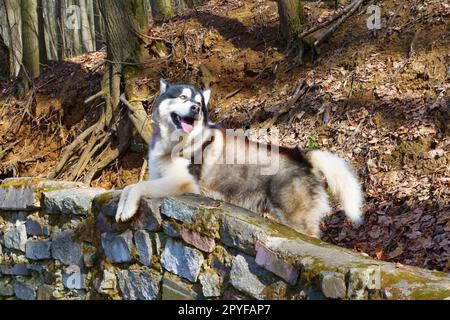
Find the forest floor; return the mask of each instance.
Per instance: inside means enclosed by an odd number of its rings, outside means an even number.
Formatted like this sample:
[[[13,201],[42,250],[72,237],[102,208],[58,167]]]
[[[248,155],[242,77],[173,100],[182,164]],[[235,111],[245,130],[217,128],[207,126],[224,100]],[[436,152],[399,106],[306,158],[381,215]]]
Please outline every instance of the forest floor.
[[[346,220],[342,211],[328,217],[322,222],[323,240],[363,252],[377,259],[450,272],[450,120],[448,94],[449,87],[450,37],[450,6],[441,0],[378,1],[382,11],[383,27],[375,34],[366,27],[367,14],[361,11],[349,18],[327,43],[321,46],[319,55],[306,54],[302,65],[294,63],[294,58],[286,54],[279,38],[276,2],[260,0],[211,0],[205,5],[176,17],[162,26],[152,28],[148,35],[166,39],[165,51],[153,41],[148,45],[149,55],[137,82],[144,92],[150,92],[150,97],[144,104],[149,112],[162,75],[170,81],[195,83],[200,86],[212,85],[211,118],[227,127],[259,132],[259,141],[268,141],[270,135],[257,130],[270,127],[268,132],[278,130],[279,144],[307,149],[317,147],[335,152],[351,162],[361,178],[366,196],[364,224],[355,230]],[[84,100],[99,91],[104,68],[99,66],[105,53],[97,52],[70,59],[62,64],[50,63],[35,84],[35,101],[18,101],[11,97],[12,83],[1,83],[0,126],[0,178],[16,176],[46,176],[55,165],[65,147],[81,132],[96,121],[102,101],[97,100],[85,106]],[[136,138],[129,151],[93,181],[93,185],[118,188],[137,182],[146,152],[145,145]],[[337,13],[334,6],[322,1],[308,2],[304,3],[307,18],[306,29]],[[276,122],[271,121],[287,104],[300,80],[305,80],[311,88],[291,109],[280,115]]]

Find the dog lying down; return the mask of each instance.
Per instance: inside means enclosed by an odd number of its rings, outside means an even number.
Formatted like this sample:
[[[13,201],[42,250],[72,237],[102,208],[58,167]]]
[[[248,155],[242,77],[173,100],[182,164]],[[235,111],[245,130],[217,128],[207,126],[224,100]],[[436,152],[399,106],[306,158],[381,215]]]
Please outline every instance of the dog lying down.
[[[148,156],[150,180],[129,186],[122,191],[116,215],[116,221],[127,221],[137,212],[141,196],[164,197],[189,193],[200,194],[231,203],[261,214],[269,212],[277,216],[280,222],[302,233],[315,237],[320,237],[319,225],[322,218],[331,211],[326,191],[321,177],[324,176],[329,189],[337,198],[345,211],[347,217],[357,226],[362,220],[361,208],[363,200],[362,190],[355,174],[347,163],[337,155],[324,151],[312,151],[304,153],[298,148],[293,149],[253,142],[246,137],[234,134],[213,124],[208,117],[208,104],[211,94],[211,90],[202,91],[188,84],[171,84],[161,79],[160,94],[156,100],[152,113],[154,128]]]

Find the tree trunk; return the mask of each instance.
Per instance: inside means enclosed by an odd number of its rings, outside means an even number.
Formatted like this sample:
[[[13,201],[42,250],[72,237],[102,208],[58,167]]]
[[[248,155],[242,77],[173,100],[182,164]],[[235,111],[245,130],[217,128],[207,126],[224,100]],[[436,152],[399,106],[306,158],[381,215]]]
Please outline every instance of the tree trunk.
[[[298,37],[302,31],[304,19],[302,0],[277,0],[280,20],[280,28],[282,36],[287,43],[292,43],[298,40]]]
[[[58,60],[58,47],[57,24],[57,18],[55,2],[54,0],[47,0],[44,10],[45,29],[46,33],[45,34],[46,38],[48,58],[51,60]]]
[[[22,41],[23,51],[22,66],[19,73],[18,96],[23,97],[29,90],[32,80],[38,77],[40,73],[38,29],[37,8],[35,0],[21,0],[21,7],[22,29]]]
[[[56,0],[55,8],[56,12],[57,36],[57,47],[58,61],[62,61],[64,60],[66,55],[65,26],[65,7],[63,4],[63,0]]]
[[[103,44],[103,40],[101,22],[101,14],[99,8],[99,1],[102,1],[100,0],[93,0],[94,12],[94,20],[95,40],[95,49],[98,51],[102,49]]]
[[[92,46],[93,50],[96,50],[95,37],[95,32],[94,11],[93,0],[86,0],[88,15],[91,37]]]
[[[172,2],[171,0],[151,0],[150,2],[151,6],[153,19],[156,23],[160,23],[174,16],[174,12]]]
[[[45,66],[48,62],[47,49],[45,37],[45,24],[44,15],[43,0],[37,0],[37,8],[38,30],[39,52],[39,58],[41,66]]]
[[[9,71],[10,64],[9,59],[10,57],[9,52],[9,48],[8,48],[3,40],[3,38],[0,34],[0,80],[3,80],[9,78],[10,74],[10,69]]]
[[[18,1],[14,0],[4,0],[4,4],[6,13],[6,18],[8,26],[9,36],[10,60],[9,58],[10,65],[9,69],[10,69],[11,76],[15,77],[18,76],[22,59],[22,41],[21,18],[21,14],[20,5]]]
[[[182,0],[188,8],[194,8],[194,7],[204,3],[206,1],[202,0]]]
[[[87,1],[85,0],[79,0],[80,9],[81,27],[81,34],[82,38],[83,50],[85,52],[90,52],[94,51],[93,48],[93,43],[89,20]]]
[[[71,33],[72,47],[71,46],[72,52],[72,56],[77,56],[81,54],[82,52],[80,30],[79,26],[81,26],[80,16],[78,10],[79,6],[77,0],[67,0],[67,7],[71,9],[69,12],[70,16],[73,20],[74,21],[74,25],[72,25]]]

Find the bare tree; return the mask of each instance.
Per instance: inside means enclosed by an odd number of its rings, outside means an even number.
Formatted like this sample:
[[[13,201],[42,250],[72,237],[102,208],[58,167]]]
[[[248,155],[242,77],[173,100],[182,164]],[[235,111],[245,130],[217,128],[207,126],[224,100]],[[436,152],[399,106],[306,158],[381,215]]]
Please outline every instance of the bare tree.
[[[39,52],[39,58],[41,66],[46,65],[48,61],[47,51],[45,37],[45,26],[44,13],[43,0],[37,0],[37,10],[38,30]]]
[[[58,61],[61,61],[65,59],[66,53],[66,48],[65,23],[65,18],[64,20],[65,14],[62,12],[66,9],[65,8],[64,4],[63,6],[64,0],[56,0],[55,8],[56,12],[57,33],[58,55]]]
[[[81,30],[83,49],[84,52],[90,52],[94,51],[93,46],[93,41],[91,31],[91,27],[89,19],[89,15],[87,1],[85,0],[79,0],[80,15],[81,21]]]
[[[22,60],[22,39],[21,16],[20,3],[15,0],[4,0],[4,4],[6,15],[7,25],[9,37],[9,42],[10,56],[9,60],[10,64],[10,74],[14,77],[18,75],[20,69],[20,65]]]
[[[23,54],[22,63],[19,74],[18,91],[18,96],[22,97],[29,91],[32,81],[40,75],[40,58],[39,51],[38,28],[37,7],[37,3],[33,0],[21,0],[21,7],[22,31],[22,38]]]

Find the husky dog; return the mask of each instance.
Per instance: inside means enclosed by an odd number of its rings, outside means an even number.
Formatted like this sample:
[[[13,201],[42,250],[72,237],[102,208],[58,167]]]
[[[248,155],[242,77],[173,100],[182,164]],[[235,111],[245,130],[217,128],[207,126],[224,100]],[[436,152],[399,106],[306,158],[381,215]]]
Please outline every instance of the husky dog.
[[[259,213],[273,213],[279,218],[280,222],[302,233],[315,237],[320,237],[319,225],[322,218],[331,211],[322,177],[324,177],[332,194],[336,195],[343,207],[348,218],[356,225],[362,221],[361,209],[363,197],[360,185],[350,166],[342,159],[331,153],[323,151],[313,151],[306,153],[297,148],[293,149],[256,143],[244,137],[228,139],[227,132],[210,122],[207,108],[211,95],[211,90],[201,91],[191,85],[181,84],[171,84],[161,79],[160,94],[155,103],[152,113],[154,124],[153,136],[150,143],[148,159],[150,180],[126,187],[121,194],[116,215],[116,221],[126,221],[136,213],[142,196],[163,197],[189,193],[200,194],[231,203]],[[277,168],[270,173],[263,173],[263,169],[269,169],[275,163]],[[236,161],[240,159],[248,159],[247,163]]]

